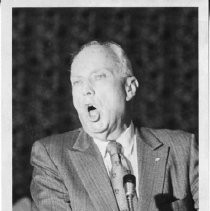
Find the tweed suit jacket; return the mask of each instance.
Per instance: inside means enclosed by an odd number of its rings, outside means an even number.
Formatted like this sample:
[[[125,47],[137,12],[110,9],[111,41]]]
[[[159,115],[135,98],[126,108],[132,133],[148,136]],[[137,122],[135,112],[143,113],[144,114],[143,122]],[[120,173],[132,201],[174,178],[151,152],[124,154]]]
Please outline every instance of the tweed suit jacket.
[[[31,163],[34,168],[31,185],[31,194],[34,201],[33,209],[43,211],[47,210],[54,211],[117,211],[118,207],[104,163],[100,153],[92,138],[81,129],[49,137],[36,142],[32,148],[31,159]],[[189,211],[198,210],[198,153],[195,140],[193,135],[182,131],[160,130],[155,130],[147,128],[140,128],[137,133],[137,148],[139,181],[139,195],[137,204],[134,210],[149,211],[174,211]]]

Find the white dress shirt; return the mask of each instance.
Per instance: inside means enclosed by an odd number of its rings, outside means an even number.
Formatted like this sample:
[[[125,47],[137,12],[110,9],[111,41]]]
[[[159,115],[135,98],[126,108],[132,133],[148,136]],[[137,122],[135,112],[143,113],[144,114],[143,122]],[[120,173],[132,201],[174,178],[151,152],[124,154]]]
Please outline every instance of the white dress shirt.
[[[131,122],[130,126],[124,131],[116,141],[122,145],[122,152],[129,162],[131,168],[131,172],[136,178],[136,190],[137,196],[139,196],[138,189],[138,184],[139,178],[138,171],[137,152],[136,134],[134,126],[132,122]],[[110,176],[110,173],[112,166],[109,154],[106,150],[106,148],[109,142],[103,141],[96,139],[94,139],[95,144],[97,145],[102,156],[108,173]]]

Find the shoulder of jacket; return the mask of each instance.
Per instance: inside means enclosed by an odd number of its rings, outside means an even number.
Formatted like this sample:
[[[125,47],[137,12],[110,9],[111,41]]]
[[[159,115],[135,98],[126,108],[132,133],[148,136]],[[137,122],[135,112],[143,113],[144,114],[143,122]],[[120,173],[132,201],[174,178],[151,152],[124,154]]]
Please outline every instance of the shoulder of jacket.
[[[166,145],[173,146],[173,147],[180,146],[180,145],[184,147],[189,147],[190,144],[191,146],[191,141],[194,140],[194,134],[180,130],[162,129],[155,129],[143,127],[144,128],[140,128],[140,131],[144,133],[150,133],[154,135],[159,141]]]
[[[38,140],[33,144],[40,144],[44,146],[47,149],[56,147],[57,149],[60,146],[66,145],[70,145],[71,146],[74,142],[75,140],[78,136],[81,130],[81,128],[79,128],[72,131],[65,132],[60,134],[56,134],[54,135],[48,136],[44,138]]]

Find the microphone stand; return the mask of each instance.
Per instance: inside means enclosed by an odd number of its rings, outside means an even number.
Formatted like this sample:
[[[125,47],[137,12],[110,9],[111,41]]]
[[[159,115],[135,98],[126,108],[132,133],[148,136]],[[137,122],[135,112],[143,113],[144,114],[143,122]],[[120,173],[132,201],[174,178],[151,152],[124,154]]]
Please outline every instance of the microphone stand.
[[[133,199],[135,192],[136,183],[136,179],[134,175],[130,174],[128,174],[124,176],[123,179],[123,183],[124,187],[127,200],[128,204],[129,211],[134,211],[133,203]]]

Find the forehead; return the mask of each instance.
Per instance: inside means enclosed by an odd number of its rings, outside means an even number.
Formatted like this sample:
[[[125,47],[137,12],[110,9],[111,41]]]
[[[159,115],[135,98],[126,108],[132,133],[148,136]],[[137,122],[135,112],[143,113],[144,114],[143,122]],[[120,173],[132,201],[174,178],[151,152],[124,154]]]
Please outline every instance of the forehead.
[[[104,46],[90,46],[85,48],[75,57],[75,58],[71,66],[71,72],[73,75],[77,75],[79,74],[83,75],[88,74],[93,71],[101,70],[102,69],[106,70],[107,69],[111,70],[117,68],[117,57],[111,49],[103,47]]]

